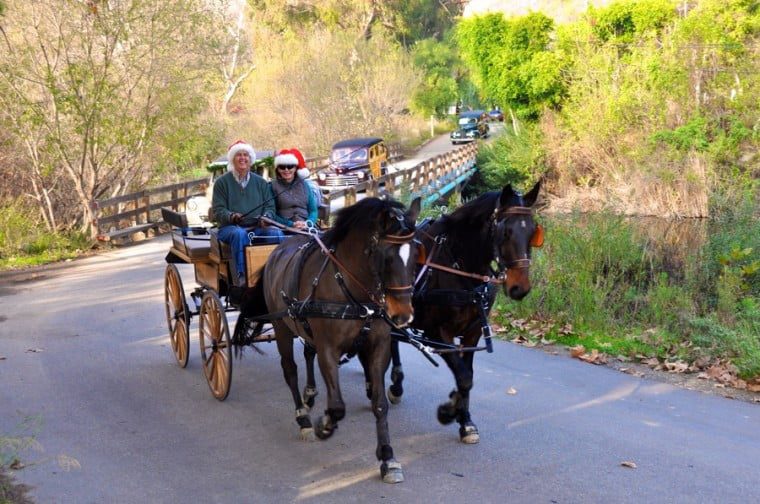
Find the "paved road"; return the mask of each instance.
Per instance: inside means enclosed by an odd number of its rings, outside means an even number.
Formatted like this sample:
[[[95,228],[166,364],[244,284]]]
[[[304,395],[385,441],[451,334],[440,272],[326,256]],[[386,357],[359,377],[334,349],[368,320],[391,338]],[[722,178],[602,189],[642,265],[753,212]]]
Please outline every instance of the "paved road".
[[[405,469],[406,481],[399,485],[382,484],[374,454],[374,420],[363,392],[363,377],[355,361],[340,369],[348,414],[331,440],[309,443],[299,442],[289,393],[283,381],[274,344],[262,344],[265,355],[249,353],[234,365],[231,395],[223,404],[212,398],[201,372],[197,344],[197,320],[192,321],[191,360],[187,370],[177,368],[167,342],[163,310],[163,258],[169,243],[166,236],[80,261],[32,280],[0,279],[0,434],[16,433],[26,416],[40,422],[32,433],[38,445],[19,454],[28,467],[15,473],[21,482],[35,486],[32,495],[40,503],[415,502],[609,503],[674,502],[747,503],[759,499],[760,407],[672,387],[506,343],[497,343],[493,354],[478,354],[473,409],[483,440],[475,446],[459,444],[455,426],[439,426],[434,409],[452,387],[449,371],[434,368],[408,346],[403,348],[408,379],[405,401],[390,411],[393,446]],[[186,289],[190,289],[192,270],[182,265]],[[326,407],[322,382],[317,411]],[[635,461],[636,470],[620,466],[623,461]]]

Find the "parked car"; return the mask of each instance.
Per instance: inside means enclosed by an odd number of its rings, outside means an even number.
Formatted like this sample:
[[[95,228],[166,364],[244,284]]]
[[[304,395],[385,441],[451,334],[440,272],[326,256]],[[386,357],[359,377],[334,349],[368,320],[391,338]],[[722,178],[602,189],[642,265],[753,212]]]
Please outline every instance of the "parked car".
[[[488,113],[490,120],[495,121],[503,122],[504,120],[504,114],[497,106],[490,111]]]
[[[327,168],[318,174],[317,180],[319,187],[326,190],[339,189],[358,184],[372,178],[378,178],[386,173],[388,158],[388,150],[382,138],[372,137],[366,138],[354,138],[341,141],[332,146]]]
[[[470,142],[480,138],[487,138],[489,131],[489,127],[486,122],[487,114],[481,110],[463,112],[459,115],[458,122],[458,128],[449,135],[453,145],[454,144]]]

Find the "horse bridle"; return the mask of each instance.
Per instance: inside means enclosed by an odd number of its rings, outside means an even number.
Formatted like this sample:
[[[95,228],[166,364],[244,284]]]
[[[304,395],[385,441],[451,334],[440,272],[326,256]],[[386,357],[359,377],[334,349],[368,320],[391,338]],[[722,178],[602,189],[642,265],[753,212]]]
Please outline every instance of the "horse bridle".
[[[503,258],[500,250],[503,242],[503,233],[498,233],[499,228],[510,216],[523,215],[533,216],[533,211],[530,207],[518,206],[512,206],[503,210],[499,208],[495,209],[491,220],[490,229],[493,239],[494,257],[499,267],[497,272],[500,279],[503,276],[505,271],[509,269],[528,269],[532,263],[530,258],[522,258],[514,259],[508,262]]]
[[[401,286],[388,286],[379,278],[377,284],[379,288],[380,294],[379,298],[359,280],[351,272],[335,255],[333,251],[327,247],[317,235],[312,235],[320,247],[324,255],[335,264],[338,271],[335,277],[345,275],[361,288],[373,302],[381,306],[385,304],[385,291],[393,291],[392,297],[412,294],[414,288],[412,284]],[[380,242],[395,245],[409,244],[414,240],[415,232],[414,230],[409,233],[404,235],[390,234],[380,235],[376,233],[370,239],[371,246],[367,253],[372,254]],[[402,213],[398,213],[397,218],[402,224],[402,231],[407,228],[403,223],[404,217]],[[373,271],[374,275],[378,277],[381,276]]]

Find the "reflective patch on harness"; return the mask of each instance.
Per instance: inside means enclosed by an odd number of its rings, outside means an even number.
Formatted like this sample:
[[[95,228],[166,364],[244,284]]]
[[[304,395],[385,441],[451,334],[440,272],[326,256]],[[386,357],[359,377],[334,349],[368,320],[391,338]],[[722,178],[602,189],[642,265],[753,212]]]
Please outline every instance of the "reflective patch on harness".
[[[403,262],[404,266],[406,266],[408,262],[410,255],[410,245],[407,243],[403,243],[399,248],[399,255]]]

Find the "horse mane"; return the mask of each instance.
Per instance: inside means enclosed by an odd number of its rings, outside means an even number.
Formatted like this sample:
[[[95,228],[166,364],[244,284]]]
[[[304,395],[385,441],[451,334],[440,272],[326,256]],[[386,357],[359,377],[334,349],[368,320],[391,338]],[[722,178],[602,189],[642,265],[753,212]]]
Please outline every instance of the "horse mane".
[[[323,240],[330,245],[335,245],[341,242],[351,231],[358,230],[364,230],[371,231],[376,229],[378,224],[376,217],[384,211],[395,209],[400,209],[403,211],[404,207],[402,203],[391,200],[383,200],[373,197],[371,198],[365,198],[353,205],[344,208],[338,211],[336,220],[334,224],[323,236]]]
[[[461,206],[452,213],[444,217],[443,219],[450,234],[459,234],[459,232],[473,232],[480,228],[484,222],[486,222],[493,213],[500,195],[499,191],[493,191],[485,193]]]

